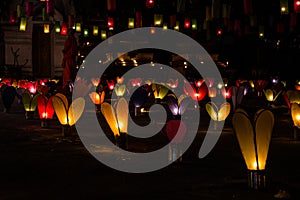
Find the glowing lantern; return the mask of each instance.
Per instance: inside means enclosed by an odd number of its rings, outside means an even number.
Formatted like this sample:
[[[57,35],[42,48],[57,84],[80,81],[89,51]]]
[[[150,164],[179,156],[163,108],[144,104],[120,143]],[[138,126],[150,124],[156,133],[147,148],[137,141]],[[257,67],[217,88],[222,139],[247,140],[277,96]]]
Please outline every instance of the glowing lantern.
[[[200,80],[195,81],[195,85],[197,88],[201,87],[201,85],[206,81],[204,79],[200,79]]]
[[[265,188],[266,178],[264,172],[266,164],[270,141],[274,125],[274,116],[271,111],[262,109],[256,112],[254,122],[251,122],[248,115],[245,111],[241,109],[237,109],[233,116],[232,120],[233,128],[235,133],[246,164],[249,171],[249,186],[254,189]]]
[[[178,21],[176,21],[176,25],[174,26],[174,30],[179,31],[180,29],[180,22]]]
[[[296,90],[288,90],[286,93],[286,95],[288,98],[290,104],[295,103],[300,104],[300,91]]]
[[[26,31],[26,29],[27,19],[25,17],[21,17],[19,30],[22,31]]]
[[[60,26],[60,22],[55,22],[55,28],[54,28],[56,33],[60,33],[61,29]]]
[[[208,97],[212,98],[217,96],[217,89],[214,87],[209,87],[208,90]]]
[[[114,90],[114,86],[115,84],[113,80],[106,80],[108,88],[110,91]]]
[[[272,102],[274,102],[281,93],[281,91],[279,91],[276,95],[276,91],[269,89],[265,90],[263,90],[264,93],[267,100],[267,101]]]
[[[104,40],[107,38],[107,35],[105,30],[101,30],[101,39]]]
[[[264,26],[259,26],[259,38],[264,38]]]
[[[100,83],[100,78],[92,78],[91,81],[94,87],[97,88]]]
[[[16,12],[12,10],[11,9],[10,13],[9,17],[10,15],[10,20],[9,20],[11,24],[17,23],[16,22]]]
[[[26,89],[22,95],[22,100],[24,108],[26,113],[25,114],[26,119],[30,119],[33,118],[35,110],[36,110],[37,104],[37,99],[40,94],[38,94],[34,95],[32,94],[27,90]]]
[[[116,113],[114,110],[111,104],[104,102],[101,106],[101,111],[111,129],[113,133],[115,138],[115,142],[117,146],[123,148],[127,149],[128,147],[127,139],[128,125],[128,117],[129,115],[128,104],[125,98],[120,98],[117,103],[116,108]]]
[[[110,17],[108,17],[108,19],[107,26],[109,30],[113,30],[114,28],[114,18]]]
[[[288,0],[280,0],[280,8],[281,14],[288,14],[289,12],[288,4]]]
[[[227,88],[226,90],[225,86],[222,90],[222,94],[225,99],[230,99],[231,97],[232,87]]]
[[[197,89],[195,88],[187,82],[184,83],[184,88],[185,94],[190,96],[193,100],[201,101],[206,95],[208,91],[206,84],[203,84],[198,88]]]
[[[76,32],[81,32],[81,23],[75,23],[75,28]]]
[[[63,23],[61,27],[61,35],[67,35],[67,28],[68,30],[66,23]]]
[[[169,90],[168,88],[160,84],[152,84],[152,88],[155,99],[158,99],[156,100],[160,99],[160,100],[164,98],[167,94]]]
[[[154,6],[154,0],[146,0],[146,7],[149,8],[153,8]]]
[[[163,24],[163,29],[166,30],[168,29],[168,24],[166,23]]]
[[[189,17],[186,17],[184,21],[184,28],[189,29],[191,24],[190,19]]]
[[[17,87],[20,88],[26,89],[27,87],[27,80],[19,80],[18,83]]]
[[[27,84],[26,87],[26,88],[31,94],[35,94],[37,90],[38,84],[38,82],[37,81],[33,82],[31,81],[29,81],[25,84]]]
[[[230,112],[231,107],[229,103],[227,102],[223,103],[220,107],[219,109],[213,102],[210,102],[206,104],[206,110],[209,115],[210,116],[212,120],[217,121],[224,121],[228,116]]]
[[[217,35],[220,35],[218,36],[222,35],[223,32],[221,28],[220,27],[217,31]]]
[[[268,83],[268,81],[264,80],[256,80],[252,83],[254,83],[254,87],[258,92],[258,96],[261,96],[262,94],[262,92],[267,85]]]
[[[116,79],[117,84],[122,84],[124,80],[124,79],[123,75],[122,77],[118,77],[118,75]]]
[[[134,78],[136,79],[132,79],[130,80],[132,87],[141,86],[142,82],[142,79],[140,78]]]
[[[50,31],[50,25],[48,24],[44,24],[44,33],[49,33]]]
[[[192,30],[197,30],[198,28],[197,19],[192,19],[191,22],[192,26]]]
[[[83,33],[84,37],[88,37],[89,35],[89,30],[88,29],[84,29],[84,32]]]
[[[296,13],[300,13],[300,0],[294,0],[294,12]]]
[[[174,81],[173,79],[169,79],[169,82],[168,80],[167,84],[170,88],[174,89],[178,87],[178,79],[177,79]]]
[[[98,36],[98,26],[93,26],[93,34],[94,36]]]
[[[154,14],[154,25],[157,26],[161,26],[163,21],[163,15],[159,14]]]
[[[120,84],[116,84],[114,88],[115,94],[119,97],[124,96],[124,95],[126,91],[126,85],[125,84],[119,85]]]
[[[84,110],[85,105],[85,101],[83,97],[81,97],[74,99],[72,103],[69,105],[67,98],[64,94],[58,93],[52,97],[52,103],[57,117],[60,123],[63,127],[62,128],[62,136],[65,136],[65,129],[67,129],[74,125],[80,118]]]
[[[190,99],[186,97],[189,97],[185,95],[181,95],[178,99],[176,97],[172,96],[168,96],[166,101],[171,112],[174,116],[178,116],[182,115],[185,111],[187,107],[190,102]]]
[[[92,101],[95,105],[96,107],[96,111],[100,111],[101,109],[101,104],[104,102],[105,98],[105,93],[103,90],[101,93],[93,92],[90,93],[89,96]]]
[[[295,103],[292,103],[291,106],[291,114],[294,126],[294,139],[297,139],[298,137],[298,133],[297,135],[299,128],[300,130],[300,108],[299,104]]]
[[[135,25],[134,21],[134,18],[128,18],[128,28],[130,29],[134,28],[134,23]]]
[[[48,98],[44,95],[39,95],[37,99],[37,104],[40,120],[41,118],[41,127],[47,127],[47,121],[48,119],[52,119],[54,114],[54,109],[52,103],[52,97]]]

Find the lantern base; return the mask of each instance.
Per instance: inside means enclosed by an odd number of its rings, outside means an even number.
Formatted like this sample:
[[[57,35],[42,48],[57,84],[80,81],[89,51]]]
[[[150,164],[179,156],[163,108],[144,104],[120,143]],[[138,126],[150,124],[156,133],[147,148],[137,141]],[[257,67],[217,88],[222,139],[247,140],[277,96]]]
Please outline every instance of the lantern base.
[[[252,189],[253,189],[257,190],[266,188],[266,179],[265,170],[249,170],[248,173],[248,186]]]
[[[63,125],[62,128],[62,137],[68,136],[72,134],[73,132],[73,126],[67,125]]]
[[[128,149],[128,137],[127,133],[123,133],[121,132],[119,136],[115,136],[115,142],[116,146],[117,146],[123,149]]]
[[[25,114],[25,118],[28,119],[33,119],[34,117],[34,111],[26,111]]]
[[[182,151],[178,146],[178,144],[174,143],[173,143],[169,145],[169,161],[173,163],[174,162],[182,162]]]

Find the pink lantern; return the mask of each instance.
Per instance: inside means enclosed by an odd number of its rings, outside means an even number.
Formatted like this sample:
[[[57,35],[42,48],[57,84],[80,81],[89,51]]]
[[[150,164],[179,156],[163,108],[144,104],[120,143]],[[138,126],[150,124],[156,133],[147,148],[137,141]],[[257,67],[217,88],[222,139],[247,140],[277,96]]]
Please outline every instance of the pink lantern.
[[[113,80],[107,81],[109,80],[106,80],[108,87],[108,89],[112,91],[113,89],[114,91],[114,86],[115,84]]]
[[[296,13],[300,13],[300,0],[294,0],[294,12]]]
[[[227,88],[222,88],[222,94],[225,99],[230,99],[231,97],[231,95],[232,87],[228,87],[230,88],[225,89]]]
[[[38,84],[39,83],[35,81],[33,82],[34,81],[31,81],[27,82],[26,90],[27,89],[31,94],[35,94],[37,90]]]
[[[190,18],[188,17],[186,17],[184,23],[184,28],[189,29],[190,27],[191,22],[190,24]]]
[[[135,79],[131,79],[131,83],[132,87],[141,86],[142,82],[142,79],[141,78],[137,78]]]

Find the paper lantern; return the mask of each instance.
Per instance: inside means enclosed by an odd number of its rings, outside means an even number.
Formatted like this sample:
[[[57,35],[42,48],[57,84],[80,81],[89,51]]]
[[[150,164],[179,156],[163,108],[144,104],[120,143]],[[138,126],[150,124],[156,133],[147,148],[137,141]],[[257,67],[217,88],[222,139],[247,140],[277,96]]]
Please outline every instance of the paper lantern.
[[[44,24],[44,33],[50,33],[50,25],[48,24]]]
[[[206,85],[207,84],[203,84],[198,88],[196,88],[191,85],[189,84],[191,83],[185,82],[184,83],[184,90],[185,94],[190,96],[193,100],[201,101],[206,95],[208,91],[208,89]]]
[[[281,93],[281,91],[277,92],[271,89],[266,89],[268,90],[263,90],[264,93],[267,100],[267,101],[272,102],[274,102],[278,97]]]
[[[95,92],[91,92],[89,95],[89,96],[92,101],[96,106],[102,104],[104,102],[105,98],[105,92],[103,91],[99,93]]]
[[[122,84],[124,80],[124,79],[123,75],[122,77],[117,76],[116,79],[117,84]]]
[[[61,35],[67,35],[67,28],[68,30],[66,23],[63,23],[61,27]]]
[[[26,29],[27,19],[25,17],[21,17],[19,29],[21,31],[26,31]]]
[[[294,12],[296,13],[300,13],[300,0],[294,0]]]
[[[146,7],[149,8],[153,8],[155,4],[154,5],[154,0],[146,0]]]
[[[100,78],[93,78],[92,77],[91,82],[96,89],[100,83],[101,79],[100,81]]]
[[[212,120],[217,121],[225,121],[228,116],[230,112],[231,107],[229,103],[227,102],[223,103],[220,107],[221,108],[216,107],[218,106],[212,102],[210,102],[205,105],[207,113],[208,113]]]
[[[208,97],[212,98],[217,96],[217,89],[214,87],[209,87],[208,90]]]
[[[135,23],[134,22],[134,18],[128,18],[128,28],[130,29],[134,28]]]
[[[75,22],[75,28],[76,32],[81,32],[81,23],[77,22],[76,24]]]
[[[291,114],[294,125],[296,127],[300,129],[300,108],[299,104],[295,103],[291,103]]]
[[[83,33],[84,37],[88,37],[89,35],[89,30],[88,29],[84,29]]]
[[[69,106],[69,104],[67,98],[64,94],[58,93],[52,97],[52,103],[57,117],[61,125],[68,126],[73,126],[80,118],[84,110],[85,105],[85,101],[83,97],[79,97],[73,100]]]
[[[163,22],[163,15],[159,14],[154,14],[154,25],[157,26],[161,26]]]
[[[259,38],[263,39],[264,37],[264,26],[259,26]]]
[[[191,22],[189,17],[185,17],[184,22],[184,28],[189,29],[191,25]]]
[[[119,85],[121,84],[116,84],[114,88],[115,94],[119,97],[124,96],[124,95],[126,91],[126,85],[125,84]]]
[[[166,101],[171,112],[174,116],[178,116],[182,115],[185,111],[190,102],[190,98],[186,98],[189,97],[185,95],[181,95],[178,99],[176,97],[172,96],[167,96],[166,99],[167,97]]]
[[[54,28],[56,33],[60,33],[61,29],[60,26],[60,22],[56,21],[58,22],[55,22],[55,27]]]
[[[249,186],[254,189],[265,188],[266,178],[264,172],[266,165],[267,157],[272,133],[274,125],[274,116],[272,112],[268,110],[262,109],[256,112],[255,117],[253,123],[250,119],[248,115],[245,111],[241,109],[237,109],[233,115],[232,120],[233,128],[235,133],[243,156],[246,164],[249,171]]]
[[[113,89],[114,91],[114,87],[115,83],[114,80],[106,80],[108,88],[108,89],[112,91]]]
[[[217,35],[220,35],[218,36],[222,35],[223,31],[220,27],[218,30],[217,28]]]
[[[163,24],[163,29],[166,30],[168,29],[168,24],[166,23]]]
[[[98,36],[98,31],[99,33],[98,29],[99,31],[98,26],[93,26],[93,34],[94,36]]]
[[[141,86],[142,82],[142,79],[140,78],[134,78],[136,79],[131,79],[130,82],[131,82],[131,86],[134,87]]]
[[[225,99],[230,99],[231,98],[232,88],[233,87],[225,88],[226,87],[222,88],[222,94]]]
[[[174,30],[179,31],[180,29],[180,22],[178,21],[176,21],[176,25],[174,26]]]
[[[152,89],[155,99],[162,99],[166,96],[169,91],[169,89],[163,85],[159,84],[152,84]]]
[[[140,12],[136,12],[136,28],[141,28],[142,26],[142,13]]]
[[[192,30],[197,30],[198,28],[197,19],[192,19],[191,22],[192,26]]]
[[[296,90],[289,90],[286,92],[286,96],[287,96],[290,103],[290,104],[295,103],[300,104],[300,91]]]
[[[110,17],[108,17],[107,26],[109,30],[113,30],[114,28],[114,18]]]
[[[38,82],[36,81],[29,81],[26,83],[26,85],[27,83],[26,88],[31,94],[35,94],[37,90],[38,84]]]
[[[40,94],[36,94],[34,95],[32,94],[26,89],[22,95],[22,101],[25,111],[25,115],[26,119],[32,119],[37,106],[37,99]]]
[[[54,114],[54,109],[52,103],[52,97],[48,98],[47,96],[43,95],[39,95],[37,99],[37,104],[40,120],[41,118],[41,127],[47,127],[47,121],[48,119],[52,119]]]
[[[281,14],[288,14],[289,12],[288,4],[288,0],[280,0],[280,10]]]
[[[104,40],[107,38],[107,35],[105,30],[101,30],[101,39]]]

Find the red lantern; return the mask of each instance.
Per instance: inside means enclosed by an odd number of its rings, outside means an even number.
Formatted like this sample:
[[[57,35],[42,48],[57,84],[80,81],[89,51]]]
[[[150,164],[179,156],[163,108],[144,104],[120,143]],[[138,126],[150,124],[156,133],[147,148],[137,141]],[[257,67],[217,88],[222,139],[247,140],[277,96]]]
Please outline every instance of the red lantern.
[[[294,12],[296,13],[300,13],[300,0],[294,0]]]
[[[113,30],[114,28],[114,18],[110,17],[108,17],[108,19],[107,26],[109,30]]]
[[[231,98],[231,94],[232,88],[231,87],[227,89],[225,88],[222,89],[222,94],[225,99],[230,99]]]
[[[190,18],[188,17],[186,17],[184,22],[184,26],[187,30],[188,29],[190,28],[190,24],[191,24],[190,22]]]
[[[200,79],[202,80],[195,81],[195,84],[198,89],[205,81],[204,79]]]
[[[29,81],[31,82],[27,82],[26,87],[26,88],[31,94],[35,94],[37,90],[38,84],[38,82],[37,82]]]
[[[142,79],[140,78],[135,78],[137,79],[132,79],[130,80],[131,82],[132,87],[141,86],[142,82]]]
[[[48,98],[44,95],[39,95],[37,100],[38,110],[40,118],[41,119],[52,119],[54,114],[54,109],[52,103],[52,97]]]
[[[218,36],[222,35],[222,29],[220,27],[217,31],[217,35],[220,35]]]
[[[110,91],[114,90],[114,86],[115,84],[113,80],[107,81],[109,80],[106,80],[109,90],[112,90]]]
[[[208,91],[206,84],[203,84],[198,88],[197,89],[195,88],[187,82],[185,82],[184,87],[184,92],[188,95],[194,100],[201,101],[206,95]]]
[[[149,8],[153,8],[154,6],[154,0],[146,0],[146,7]]]
[[[63,23],[61,27],[61,35],[66,35],[67,33],[67,28],[68,30],[66,23]]]
[[[11,10],[10,13],[10,23],[12,24],[16,23],[16,15],[17,15],[15,11]]]

